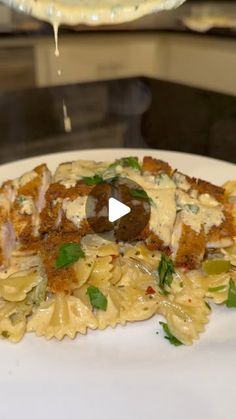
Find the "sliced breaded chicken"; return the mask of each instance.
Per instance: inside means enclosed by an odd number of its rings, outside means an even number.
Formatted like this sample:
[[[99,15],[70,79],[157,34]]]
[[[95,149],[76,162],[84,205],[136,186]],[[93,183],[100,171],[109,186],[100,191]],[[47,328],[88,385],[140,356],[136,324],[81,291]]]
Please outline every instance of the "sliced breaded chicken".
[[[236,181],[229,181],[224,184],[226,200],[226,207],[233,218],[234,229],[236,230]],[[235,234],[236,236],[236,231]]]
[[[51,174],[46,165],[42,165],[37,167],[32,171],[13,181],[12,182],[15,198],[11,206],[9,219],[13,225],[15,233],[16,239],[20,241],[26,241],[32,236],[38,235],[39,221],[39,216],[45,205],[45,194],[50,183],[51,178]]]
[[[156,175],[160,173],[165,173],[170,176],[172,172],[172,168],[171,167],[168,163],[161,160],[156,159],[152,157],[147,156],[143,158],[142,169],[142,173],[148,172],[149,173]]]
[[[192,178],[178,171],[175,171],[172,177],[177,187],[178,188],[186,192],[188,192],[193,196],[208,195],[213,198],[219,203],[223,203],[225,199],[225,193],[224,188],[221,187],[200,179]],[[193,191],[197,192],[194,195]]]
[[[13,250],[15,246],[15,237],[12,224],[9,220],[9,216],[11,207],[10,196],[7,189],[4,186],[0,188],[0,269],[7,266]]]
[[[116,192],[116,198],[121,202],[127,206],[132,209],[128,214],[118,220],[116,224],[116,229],[115,233],[117,240],[124,241],[132,241],[138,238],[141,230],[145,228],[149,221],[150,215],[150,205],[148,201],[148,196],[144,196],[144,199],[131,194],[134,192],[145,192],[141,189],[139,189],[139,185],[135,184],[128,179],[125,179],[117,185]],[[135,188],[137,185],[138,189]]]
[[[173,230],[176,217],[176,207],[175,192],[175,188],[169,187],[171,188],[161,188],[153,190],[148,190],[148,195],[150,199],[150,205],[151,211],[149,225],[150,235],[147,239],[148,247],[152,246],[152,249],[157,248],[169,247],[171,242],[171,238]],[[158,247],[153,247],[156,245]]]
[[[67,217],[66,212],[70,213],[76,205],[76,202],[79,208],[80,218],[85,218],[85,210],[86,200],[89,193],[92,189],[92,187],[87,185],[81,181],[80,181],[75,184],[77,185],[67,188],[62,184],[58,182],[50,184],[45,196],[45,204],[44,208],[41,213],[40,218],[40,232],[44,233],[48,232],[52,230],[62,230],[63,226],[69,228],[68,222],[72,222],[71,217]],[[74,222],[74,227],[70,223],[71,231],[76,230],[78,226],[77,227]],[[83,211],[82,217],[81,215],[81,211]]]
[[[225,193],[224,188],[221,187],[213,184],[209,182],[199,179],[193,179],[195,182],[193,188],[197,190],[199,195],[203,194],[207,194],[211,196],[217,201],[221,203],[223,203],[225,199]]]
[[[110,163],[104,162],[98,162],[86,160],[78,160],[71,162],[63,163],[59,165],[53,177],[53,182],[63,184],[66,188],[70,188],[76,185],[78,181],[86,177],[91,177],[97,174],[102,174],[106,170]]]
[[[223,210],[224,219],[220,225],[218,227],[214,226],[212,227],[207,235],[207,245],[206,243],[207,248],[222,248],[231,246],[233,243],[233,239],[236,234],[236,229],[234,223],[234,219],[232,214],[225,206]]]
[[[158,250],[163,251],[168,248],[160,238],[160,237],[148,228],[145,235],[143,235],[145,240],[146,245],[149,250]],[[141,238],[141,235],[140,236]]]
[[[196,260],[196,268],[204,254],[205,246],[218,248],[228,246],[232,244],[232,240],[234,233],[232,218],[227,212],[224,206],[218,201],[207,193],[199,195],[198,198],[194,198],[182,190],[177,189],[176,193],[177,207],[179,211],[172,237],[172,241],[173,253],[175,256],[177,264],[181,264],[183,260],[191,258],[191,268],[194,268],[194,260]],[[191,239],[188,247],[187,233]],[[194,241],[195,239],[196,251],[194,250]],[[191,251],[191,243],[193,244],[193,247]]]
[[[40,253],[42,260],[44,269],[48,279],[48,287],[50,291],[55,293],[60,292],[70,292],[72,283],[78,281],[74,270],[72,266],[67,266],[59,268],[56,267],[56,261],[59,254],[60,249],[62,245],[70,243],[80,243],[80,237],[77,232],[71,233],[62,233],[54,232],[45,237],[41,242],[40,247]]]
[[[1,187],[0,198],[0,265],[6,265],[10,259],[12,251],[24,241],[29,241],[31,237],[38,233],[38,226],[39,214],[43,207],[45,202],[44,199],[45,193],[51,179],[51,175],[45,164],[37,167],[33,170],[14,180],[5,182]]]
[[[190,191],[193,184],[195,183],[193,179],[177,170],[173,172],[172,178],[176,185],[176,187],[186,192]]]
[[[91,232],[91,227],[97,232],[102,232],[111,230],[112,226],[108,220],[108,213],[105,211],[108,206],[108,201],[111,195],[111,186],[106,183],[101,183],[98,188],[92,186],[88,186],[82,179],[74,186],[67,188],[63,185],[59,183],[55,183],[51,184],[46,194],[46,204],[44,209],[41,214],[40,227],[41,233],[49,232],[53,230],[57,231],[72,232],[78,232],[81,236]]]
[[[203,228],[198,232],[191,228],[191,226],[187,225],[183,222],[182,214],[180,212],[177,216],[172,236],[171,248],[172,252],[172,256],[175,262],[175,266],[181,266],[186,267],[189,269],[193,269],[199,266],[203,258],[205,251],[206,240],[206,236]]]
[[[15,248],[16,244],[15,236],[12,224],[8,221],[6,221],[2,223],[0,221],[0,270],[8,266],[11,256],[12,252]]]

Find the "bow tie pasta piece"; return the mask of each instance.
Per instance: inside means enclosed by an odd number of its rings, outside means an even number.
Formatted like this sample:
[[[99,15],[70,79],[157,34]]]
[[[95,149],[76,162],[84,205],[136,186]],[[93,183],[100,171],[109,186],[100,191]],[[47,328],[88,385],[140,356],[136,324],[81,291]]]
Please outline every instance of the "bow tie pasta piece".
[[[75,288],[79,288],[85,284],[88,280],[94,267],[95,259],[94,257],[85,257],[87,258],[79,259],[75,264],[74,262],[73,268],[75,271],[77,279],[77,283],[72,284],[72,288],[77,289]]]
[[[119,256],[119,248],[117,244],[113,243],[107,243],[109,244],[104,244],[99,247],[97,254],[97,255],[101,257],[101,256],[105,257],[106,256]]]
[[[153,269],[157,270],[157,268],[161,258],[161,254],[160,252],[155,250],[151,251],[143,244],[142,243],[138,243],[134,246],[127,246],[125,249],[124,253],[124,257],[125,259],[129,259],[133,261],[138,260],[136,261],[142,262],[142,261]]]
[[[156,293],[157,298],[150,299],[148,295],[147,295],[139,289],[130,287],[123,287],[118,290],[120,297],[120,319],[122,323],[128,321],[132,322],[136,321],[140,321],[148,319],[154,315],[157,311],[158,303],[158,297]]]
[[[50,339],[54,337],[60,340],[65,336],[67,336],[74,340],[77,333],[86,334],[87,328],[96,329],[97,327],[97,321],[90,309],[80,300],[76,297],[63,294],[56,294],[51,299],[46,302],[41,303],[39,307],[35,311],[28,323],[27,327],[27,331],[31,332],[35,332],[37,336],[45,336],[46,339]]]
[[[120,297],[118,293],[115,289],[114,287],[111,287],[107,296],[107,309],[106,311],[98,310],[97,309],[96,316],[98,323],[98,328],[101,330],[105,329],[106,327],[110,326],[114,328],[116,325],[120,323],[125,324],[125,323],[124,319],[122,322],[120,315],[120,305],[121,307]]]
[[[204,290],[197,288],[192,288],[188,286],[184,286],[183,289],[175,294],[170,294],[166,296],[166,300],[163,300],[158,306],[158,312],[165,316],[170,331],[178,340],[186,345],[191,345],[195,339],[199,339],[199,334],[204,331],[205,325],[208,321],[210,310],[207,306],[204,299],[205,294]]]
[[[233,245],[227,248],[223,249],[221,249],[221,252],[226,255],[227,259],[230,261],[231,265],[236,266],[236,239],[235,237]],[[235,206],[236,208],[236,205]]]
[[[236,274],[233,270],[232,272],[220,274],[218,275],[210,275],[204,278],[203,277],[202,284],[204,290],[205,288],[206,295],[208,298],[212,298],[214,302],[214,303],[219,304],[225,303],[228,297],[230,279],[234,280],[234,281],[236,285]]]
[[[8,301],[20,301],[24,300],[28,292],[32,290],[40,281],[40,277],[37,271],[31,272],[25,271],[16,273],[5,279],[0,280],[0,296]]]
[[[20,341],[24,335],[26,330],[26,317],[30,314],[32,309],[31,306],[24,303],[17,303],[1,301],[0,304],[0,336],[8,339],[12,342],[16,343]]]
[[[112,278],[112,271],[113,267],[112,262],[112,256],[103,256],[105,257],[100,257],[96,258],[91,274],[88,281],[88,285],[90,285],[94,286],[98,288],[104,293],[106,294],[108,289],[110,285],[110,282]]]

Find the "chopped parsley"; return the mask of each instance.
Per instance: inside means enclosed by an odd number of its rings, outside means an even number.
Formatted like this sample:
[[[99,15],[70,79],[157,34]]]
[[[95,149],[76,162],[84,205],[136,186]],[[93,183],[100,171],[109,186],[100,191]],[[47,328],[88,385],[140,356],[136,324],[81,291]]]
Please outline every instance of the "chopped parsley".
[[[129,191],[131,196],[135,198],[139,198],[148,200],[149,198],[146,192],[142,189],[130,189]]]
[[[228,297],[226,301],[226,306],[229,308],[235,308],[236,306],[236,288],[234,280],[231,278],[230,277],[229,286]]]
[[[219,285],[221,286],[213,287],[208,288],[208,292],[213,292],[211,293],[218,292],[225,290],[226,286],[227,285]]]
[[[17,200],[19,204],[23,204],[26,200],[26,199],[27,198],[22,195],[20,195],[17,199]]]
[[[99,175],[95,174],[97,175],[95,175],[91,177],[83,177],[83,179],[86,184],[86,185],[91,186],[97,185],[103,183],[103,178]]]
[[[185,207],[187,209],[194,214],[198,214],[199,210],[200,210],[199,206],[192,204],[186,204]]]
[[[59,252],[55,263],[55,267],[58,268],[64,267],[69,265],[75,262],[81,258],[85,258],[85,254],[81,247],[82,246],[78,243],[65,243],[67,244],[62,244],[59,250]]]
[[[180,346],[184,344],[179,340],[171,333],[167,324],[161,321],[159,323],[163,328],[163,329],[166,334],[165,339],[167,339],[170,343],[171,344],[175,346]]]
[[[158,175],[157,177],[156,175],[155,182],[158,186],[159,185],[161,184],[163,180],[168,178],[169,179],[171,178],[165,173],[163,172],[159,174]]]
[[[93,308],[99,309],[105,311],[107,310],[107,299],[104,295],[98,288],[94,286],[90,286],[87,290],[87,293],[89,297],[91,305],[93,306]]]
[[[166,285],[170,287],[173,279],[173,274],[175,273],[174,266],[172,261],[168,256],[163,253],[162,254],[158,269],[159,279],[159,283],[160,287],[164,290]]]
[[[114,168],[120,165],[120,166],[125,167],[130,167],[137,170],[141,170],[141,167],[139,163],[137,158],[135,157],[125,157],[117,160],[108,167],[110,168]]]
[[[130,191],[129,192],[131,196],[138,199],[142,199],[147,200],[150,204],[154,204],[153,200],[149,197],[145,190],[141,189],[132,188],[128,190]]]
[[[104,182],[110,184],[108,185],[113,185],[115,183],[119,180],[119,176],[118,175],[111,178],[105,179]]]
[[[209,303],[206,301],[205,300],[205,304],[207,308],[211,311],[211,307]]]

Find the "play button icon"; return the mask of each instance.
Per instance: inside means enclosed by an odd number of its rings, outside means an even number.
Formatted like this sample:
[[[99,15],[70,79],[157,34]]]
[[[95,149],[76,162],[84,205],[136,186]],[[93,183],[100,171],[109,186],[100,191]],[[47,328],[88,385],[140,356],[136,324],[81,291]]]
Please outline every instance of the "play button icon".
[[[114,198],[109,198],[108,207],[108,216],[109,222],[114,222],[118,220],[131,212],[131,208]]]
[[[147,233],[151,213],[150,200],[147,193],[135,182],[130,179],[125,178],[121,176],[117,176],[113,178],[104,180],[92,188],[88,196],[86,204],[86,221],[89,225],[92,233],[104,235],[104,233],[110,232],[109,236],[113,237],[112,240],[125,241],[129,241],[138,240]]]

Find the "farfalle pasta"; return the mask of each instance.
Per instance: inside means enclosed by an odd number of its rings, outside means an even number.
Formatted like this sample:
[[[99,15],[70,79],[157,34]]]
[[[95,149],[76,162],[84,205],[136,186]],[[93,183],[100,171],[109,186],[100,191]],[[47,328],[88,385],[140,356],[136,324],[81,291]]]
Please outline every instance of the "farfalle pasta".
[[[236,308],[236,181],[230,181],[221,187],[190,177],[172,169],[169,164],[146,156],[141,163],[136,157],[127,157],[111,162],[77,161],[60,165],[53,176],[44,164],[15,180],[5,182],[0,188],[0,336],[12,342],[18,342],[28,332],[47,339],[55,338],[61,341],[65,336],[73,339],[78,335],[83,335],[94,329],[102,330],[131,322],[143,321],[155,316],[163,328],[166,339],[175,346],[193,344],[205,329],[214,306],[218,304],[224,305],[226,310]],[[149,204],[150,218],[145,228],[133,240],[121,239],[106,219],[103,199],[112,189],[118,177],[124,186],[124,178],[139,184],[141,189],[127,189],[127,183],[125,192],[138,208],[141,200],[145,209]],[[99,216],[99,234],[95,234],[85,216],[87,197],[97,184],[102,185],[102,194],[92,200],[92,216]],[[138,213],[137,219],[133,219],[134,227],[142,221]]]

